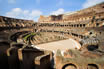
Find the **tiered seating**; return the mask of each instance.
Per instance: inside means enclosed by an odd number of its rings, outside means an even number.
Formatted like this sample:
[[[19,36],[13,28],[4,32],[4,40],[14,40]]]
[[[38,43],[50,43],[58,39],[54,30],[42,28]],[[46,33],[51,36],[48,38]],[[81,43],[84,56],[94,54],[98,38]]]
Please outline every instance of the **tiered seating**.
[[[43,43],[52,42],[53,41],[65,39],[64,37],[57,35],[56,35],[53,33],[54,34],[50,33],[52,34],[46,33],[40,33],[40,35],[37,35],[33,37],[32,43],[34,43],[34,45]],[[48,34],[48,35],[47,36],[47,34]]]

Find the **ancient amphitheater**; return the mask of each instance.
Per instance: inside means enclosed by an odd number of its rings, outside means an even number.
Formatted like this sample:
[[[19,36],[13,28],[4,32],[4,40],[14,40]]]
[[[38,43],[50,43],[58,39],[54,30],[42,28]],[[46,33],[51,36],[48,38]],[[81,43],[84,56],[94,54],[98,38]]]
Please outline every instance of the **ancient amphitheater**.
[[[88,8],[73,12],[74,13],[67,13],[55,16],[56,15],[44,16],[41,15],[37,23],[31,20],[26,20],[13,18],[2,16],[0,16],[0,69],[104,69],[104,2],[101,3],[96,5]]]

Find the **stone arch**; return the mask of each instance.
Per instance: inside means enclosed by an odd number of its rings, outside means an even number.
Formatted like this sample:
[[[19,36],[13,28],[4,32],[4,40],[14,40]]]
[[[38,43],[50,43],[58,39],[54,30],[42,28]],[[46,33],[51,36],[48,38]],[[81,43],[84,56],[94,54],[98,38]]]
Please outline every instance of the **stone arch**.
[[[99,46],[97,45],[88,45],[87,47],[88,51],[93,51],[97,49],[98,49]]]
[[[67,64],[62,67],[62,69],[77,69],[77,66],[75,64],[69,63],[71,64]]]
[[[87,69],[99,69],[99,67],[95,64],[88,64],[87,67]]]

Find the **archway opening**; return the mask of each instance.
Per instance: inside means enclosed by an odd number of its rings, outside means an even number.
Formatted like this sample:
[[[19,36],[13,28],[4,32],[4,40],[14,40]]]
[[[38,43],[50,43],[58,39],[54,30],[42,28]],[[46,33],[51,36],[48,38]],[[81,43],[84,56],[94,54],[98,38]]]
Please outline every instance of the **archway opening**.
[[[87,45],[87,49],[90,51],[93,51],[98,49],[98,45],[90,45],[88,47]]]
[[[88,64],[87,69],[99,69],[97,65],[95,64]]]
[[[77,69],[76,65],[72,64],[68,64],[64,65],[62,69]]]

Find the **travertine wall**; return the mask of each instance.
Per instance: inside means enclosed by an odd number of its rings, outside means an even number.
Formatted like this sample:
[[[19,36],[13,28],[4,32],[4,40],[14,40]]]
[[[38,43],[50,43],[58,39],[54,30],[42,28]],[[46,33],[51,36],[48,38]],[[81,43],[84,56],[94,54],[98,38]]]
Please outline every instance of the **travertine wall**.
[[[34,23],[36,23],[32,20],[28,20],[20,19],[12,18],[8,17],[0,16],[0,27],[29,27],[35,25]]]
[[[78,69],[89,69],[88,67],[92,65],[93,66],[94,64],[95,68],[97,66],[100,68],[98,69],[103,69],[104,67],[104,61],[102,61],[104,57],[103,58],[104,51],[102,51],[104,46],[104,40],[103,36],[104,36],[103,30],[104,28],[101,26],[104,26],[104,3],[102,3],[95,6],[82,10],[73,13],[69,13],[57,16],[53,15],[45,17],[46,16],[40,16],[39,22],[37,23],[36,23],[31,20],[25,20],[12,18],[1,16],[0,17],[0,31],[1,29],[0,34],[0,45],[1,43],[0,51],[5,55],[0,54],[0,59],[2,59],[1,63],[5,61],[7,63],[3,63],[8,66],[10,67],[7,68],[14,69],[13,66],[17,68],[18,69],[51,69],[47,67],[50,67],[52,58],[52,52],[45,51],[38,49],[34,49],[32,45],[31,47],[31,44],[35,45],[38,44],[46,43],[54,41],[61,40],[65,39],[72,38],[82,44],[80,45],[86,45],[80,48],[82,49],[78,50],[72,51],[71,50],[64,52],[64,57],[63,55],[59,56],[60,54],[58,53],[55,58],[56,65],[55,63],[56,69],[65,69],[69,68],[70,65],[75,67]],[[94,51],[89,51],[86,49],[85,48],[89,45],[94,45],[99,47],[101,47]],[[16,29],[12,28],[12,30],[10,30],[11,27],[15,27]],[[4,30],[2,30],[2,29],[6,28],[8,29]],[[12,44],[12,42],[16,43],[17,44]],[[99,40],[100,42],[102,44],[99,44]],[[21,46],[23,44],[26,46]],[[20,29],[17,29],[18,27]],[[6,58],[1,58],[4,57]],[[84,59],[87,58],[89,59]],[[4,65],[3,67],[5,67]],[[96,31],[97,30],[99,31]],[[22,44],[19,44],[20,43]],[[47,52],[49,53],[46,53]],[[96,52],[98,53],[95,53]],[[8,64],[9,62],[9,65]],[[16,65],[18,66],[15,66]]]
[[[89,8],[88,8],[78,11],[72,13],[68,13],[60,15],[57,16],[53,15],[47,17],[41,16],[40,17],[38,22],[41,23],[63,23],[68,22],[77,23],[83,21],[89,21],[93,19],[95,16],[95,19],[99,19],[100,18],[104,19],[104,2],[99,4],[98,4]]]
[[[63,15],[57,15],[59,16],[54,15],[48,16],[43,16],[41,15],[38,21],[38,22],[45,23],[49,23],[55,21],[53,22],[58,22],[56,21],[61,22],[63,18]]]

